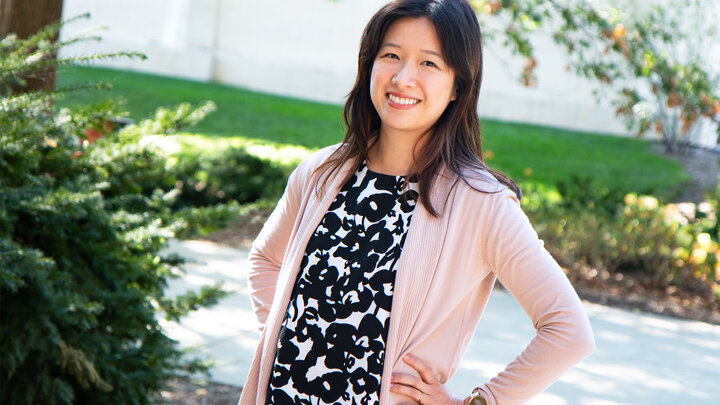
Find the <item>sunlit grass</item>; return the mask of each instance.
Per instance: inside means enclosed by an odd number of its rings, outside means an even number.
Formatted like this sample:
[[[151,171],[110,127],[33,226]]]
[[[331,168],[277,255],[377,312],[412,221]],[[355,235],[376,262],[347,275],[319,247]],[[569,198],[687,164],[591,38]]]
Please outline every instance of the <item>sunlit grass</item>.
[[[209,137],[201,134],[185,133],[180,133],[175,135],[165,136],[156,136],[152,141],[177,159],[198,155],[214,153],[230,147],[241,147],[256,156],[273,161],[280,165],[289,167],[295,166],[314,150],[306,147],[237,136],[227,137]]]

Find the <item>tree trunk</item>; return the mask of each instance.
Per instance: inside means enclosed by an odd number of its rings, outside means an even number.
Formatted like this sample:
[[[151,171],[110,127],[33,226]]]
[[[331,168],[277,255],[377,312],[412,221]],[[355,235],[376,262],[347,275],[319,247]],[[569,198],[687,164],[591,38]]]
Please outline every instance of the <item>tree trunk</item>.
[[[14,32],[19,38],[27,38],[49,24],[59,22],[62,14],[63,0],[0,0],[0,39]],[[25,87],[15,90],[19,92],[38,90],[51,90],[55,88],[55,76],[56,70],[54,67],[43,71],[35,72],[24,77],[27,83]],[[57,40],[57,36],[52,40]],[[52,55],[53,59],[57,55]]]

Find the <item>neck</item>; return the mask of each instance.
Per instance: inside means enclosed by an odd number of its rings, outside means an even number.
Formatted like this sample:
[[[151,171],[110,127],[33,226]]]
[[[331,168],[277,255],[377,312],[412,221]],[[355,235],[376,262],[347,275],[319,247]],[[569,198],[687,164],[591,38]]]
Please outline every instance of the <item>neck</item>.
[[[391,134],[381,131],[377,141],[376,141],[368,152],[368,159],[367,164],[369,169],[373,171],[385,174],[400,176],[405,176],[414,173],[416,165],[414,151],[419,150],[422,146],[422,138],[402,136],[398,134]]]

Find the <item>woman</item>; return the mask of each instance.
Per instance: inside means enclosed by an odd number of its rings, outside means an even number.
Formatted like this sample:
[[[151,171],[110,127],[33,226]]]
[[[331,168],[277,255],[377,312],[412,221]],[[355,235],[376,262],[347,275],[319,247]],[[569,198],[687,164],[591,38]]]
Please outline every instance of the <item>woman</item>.
[[[477,106],[482,70],[481,36],[476,16],[465,0],[406,0],[390,3],[377,12],[366,27],[361,42],[357,80],[345,106],[344,116],[348,127],[344,143],[321,150],[301,163],[290,177],[286,191],[253,245],[248,261],[251,295],[263,334],[241,397],[240,404],[323,404],[329,403],[518,404],[541,392],[570,367],[590,353],[594,345],[589,323],[579,300],[564,274],[542,245],[519,206],[520,193],[514,182],[483,164]],[[455,370],[481,316],[496,278],[512,293],[533,321],[538,333],[525,350],[496,377],[457,398],[443,386]]]

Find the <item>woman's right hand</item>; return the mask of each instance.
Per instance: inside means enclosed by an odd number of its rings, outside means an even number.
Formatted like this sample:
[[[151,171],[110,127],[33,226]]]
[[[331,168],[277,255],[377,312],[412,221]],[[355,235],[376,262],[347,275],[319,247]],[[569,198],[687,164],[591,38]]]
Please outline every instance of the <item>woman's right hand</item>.
[[[415,400],[422,405],[464,405],[467,401],[453,396],[449,391],[445,385],[438,381],[430,368],[423,362],[414,356],[408,354],[403,357],[403,361],[413,368],[417,372],[420,377],[406,374],[394,373],[391,377],[391,383],[390,390],[397,393],[405,395]]]

